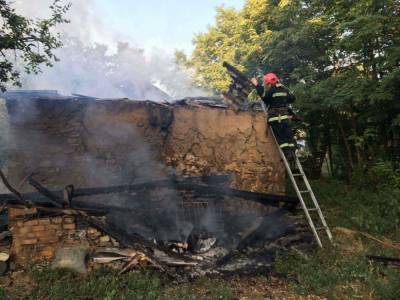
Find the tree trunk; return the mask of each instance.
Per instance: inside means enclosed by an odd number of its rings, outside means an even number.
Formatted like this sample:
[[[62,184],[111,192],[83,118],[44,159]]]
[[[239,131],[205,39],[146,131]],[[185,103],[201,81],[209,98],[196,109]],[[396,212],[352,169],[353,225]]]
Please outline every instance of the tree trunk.
[[[351,109],[351,123],[354,134],[356,138],[359,137],[357,122],[352,108]],[[361,150],[359,145],[357,145],[357,142],[353,144],[356,152],[357,162],[357,164],[362,164],[363,160],[363,151]]]
[[[347,153],[348,163],[349,164],[347,169],[348,173],[348,180],[350,180],[352,175],[352,173],[354,170],[354,163],[353,161],[351,148],[348,142],[343,125],[343,124],[339,117],[338,120],[338,127],[339,127],[342,139]]]
[[[328,158],[329,162],[328,163],[331,177],[334,177],[334,165],[333,161],[332,146],[331,133],[329,128],[327,131],[327,146]]]

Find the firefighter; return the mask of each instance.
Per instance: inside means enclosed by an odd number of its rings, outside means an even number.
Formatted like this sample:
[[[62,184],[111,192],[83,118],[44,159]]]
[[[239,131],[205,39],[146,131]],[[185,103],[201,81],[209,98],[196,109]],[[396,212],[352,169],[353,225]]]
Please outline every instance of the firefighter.
[[[268,123],[272,129],[280,147],[288,160],[293,160],[295,156],[296,142],[294,138],[292,129],[290,124],[292,115],[289,104],[294,102],[296,98],[286,87],[281,84],[277,75],[273,73],[267,73],[264,77],[264,86],[259,85],[256,77],[251,80],[256,88],[258,93],[268,108]]]

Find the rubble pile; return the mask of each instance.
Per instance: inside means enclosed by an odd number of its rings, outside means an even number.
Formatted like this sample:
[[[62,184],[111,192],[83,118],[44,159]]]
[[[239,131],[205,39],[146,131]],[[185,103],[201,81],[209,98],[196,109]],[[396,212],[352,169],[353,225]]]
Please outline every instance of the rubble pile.
[[[242,273],[246,274],[270,270],[275,257],[290,250],[313,246],[313,239],[305,224],[289,216],[287,208],[279,208],[279,203],[286,203],[293,207],[297,203],[289,199],[277,199],[272,207],[270,202],[267,209],[258,211],[250,210],[239,212],[220,209],[218,215],[213,215],[211,220],[210,211],[214,211],[215,207],[204,207],[200,209],[196,205],[190,209],[184,208],[183,216],[191,209],[196,218],[186,218],[186,222],[180,223],[188,232],[186,238],[178,241],[168,240],[159,240],[132,234],[118,228],[118,223],[114,223],[96,211],[69,207],[55,208],[42,202],[33,208],[16,208],[15,204],[9,207],[9,226],[13,240],[10,252],[16,263],[27,266],[33,262],[50,261],[54,259],[63,261],[57,253],[69,252],[64,249],[86,249],[90,258],[88,268],[94,268],[98,265],[106,265],[118,269],[123,273],[133,268],[152,267],[182,279],[187,279],[205,275],[232,274]],[[56,193],[48,190],[42,186],[40,192],[55,197]],[[235,202],[241,199],[227,198],[223,202]],[[207,197],[203,196],[203,207],[206,202]],[[186,206],[191,201],[188,195]],[[194,203],[200,203],[197,197]],[[140,222],[138,218],[133,224]]]
[[[288,211],[293,211],[298,203],[297,198],[285,196],[284,173],[272,136],[268,134],[263,113],[256,110],[246,111],[234,109],[219,99],[211,98],[190,98],[170,103],[159,103],[121,99],[95,99],[79,96],[65,97],[53,92],[45,95],[38,93],[12,94],[6,100],[9,121],[10,143],[6,174],[0,171],[0,176],[9,193],[0,195],[0,203],[8,208],[11,249],[5,251],[14,264],[25,266],[35,261],[53,261],[57,265],[78,265],[79,272],[105,264],[125,272],[135,268],[152,267],[173,276],[189,278],[211,274],[246,272],[269,269],[276,256],[294,247],[299,248],[313,245],[303,224],[288,217]],[[89,258],[89,265],[82,267],[86,254]],[[78,261],[73,260],[74,256],[82,258]]]

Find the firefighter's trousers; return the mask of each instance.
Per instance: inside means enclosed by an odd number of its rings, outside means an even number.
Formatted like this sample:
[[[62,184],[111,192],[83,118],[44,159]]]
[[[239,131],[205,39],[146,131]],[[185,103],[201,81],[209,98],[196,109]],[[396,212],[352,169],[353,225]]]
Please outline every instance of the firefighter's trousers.
[[[296,146],[296,142],[294,138],[292,128],[290,122],[290,118],[287,116],[275,116],[273,115],[268,118],[269,124],[273,131],[278,143],[280,147],[283,151],[288,159],[293,159],[295,154]]]

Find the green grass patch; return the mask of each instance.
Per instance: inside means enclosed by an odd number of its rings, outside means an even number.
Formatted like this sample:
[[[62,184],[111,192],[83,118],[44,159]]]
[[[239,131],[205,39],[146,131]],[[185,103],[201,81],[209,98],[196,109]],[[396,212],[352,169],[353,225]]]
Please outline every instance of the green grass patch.
[[[366,256],[367,254],[399,257],[400,253],[398,250],[383,248],[382,245],[361,235],[353,237],[344,237],[344,240],[336,240],[337,246],[330,246],[329,241],[324,241],[325,248],[316,250],[304,255],[296,253],[278,259],[275,266],[277,271],[288,274],[296,291],[302,294],[316,294],[326,296],[332,299],[372,298],[377,299],[400,299],[400,268],[388,266],[375,262],[369,262]],[[312,184],[331,228],[336,227],[344,227],[357,231],[365,232],[376,236],[389,238],[395,242],[399,243],[400,205],[400,190],[396,189],[383,188],[379,190],[355,189],[338,182],[319,181]]]
[[[292,284],[296,292],[303,294],[314,294],[326,296],[331,299],[338,299],[369,298],[369,296],[378,299],[400,299],[400,271],[394,267],[388,267],[378,263],[370,263],[365,257],[364,253],[356,253],[353,255],[344,255],[335,248],[327,248],[310,253],[308,258],[295,254],[279,258],[275,266],[277,271],[288,274],[292,280]]]
[[[400,189],[387,187],[377,190],[359,189],[348,186],[340,182],[330,181],[320,181],[313,183],[317,197],[324,209],[327,209],[327,217],[334,226],[340,226],[367,232],[371,234],[384,235],[395,240],[400,240]]]
[[[108,268],[102,268],[94,271],[85,277],[76,274],[66,270],[53,270],[49,267],[40,268],[35,267],[28,272],[33,281],[33,286],[28,290],[19,288],[14,290],[10,299],[50,299],[54,300],[97,299],[125,299],[156,300],[179,299],[185,300],[198,299],[219,299],[224,300],[233,299],[233,291],[222,281],[209,279],[205,278],[190,284],[184,285],[179,285],[164,276],[154,272],[131,272],[126,274],[120,275],[115,271]],[[5,300],[5,294],[3,290]]]

